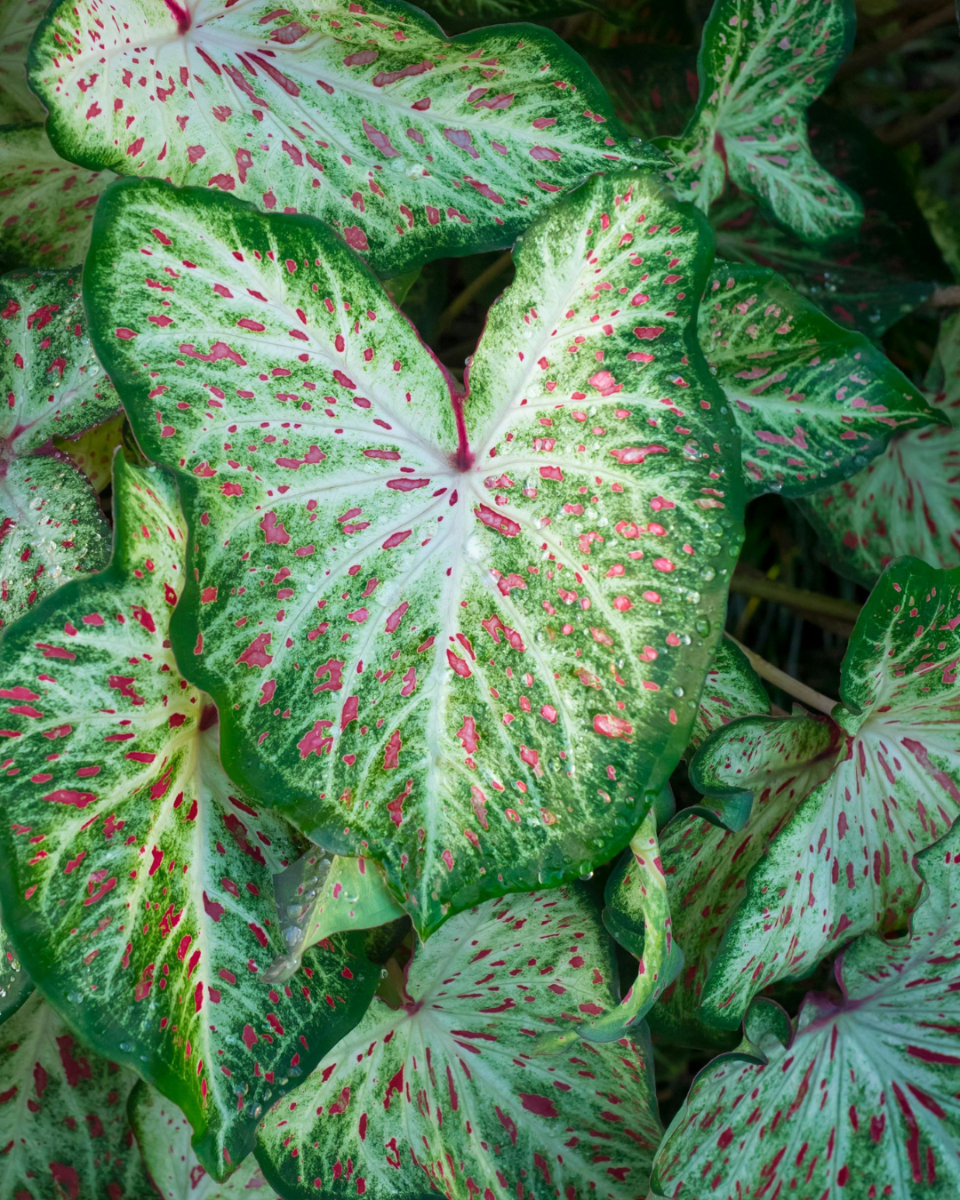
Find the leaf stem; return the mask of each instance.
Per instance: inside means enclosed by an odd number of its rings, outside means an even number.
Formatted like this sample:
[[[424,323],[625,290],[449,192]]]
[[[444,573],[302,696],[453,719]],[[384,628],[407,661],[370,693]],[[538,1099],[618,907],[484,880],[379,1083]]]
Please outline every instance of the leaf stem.
[[[728,633],[727,636],[741,649],[758,675],[793,697],[809,708],[830,715],[838,702],[827,697],[792,677],[763,658]]]
[[[936,307],[951,307],[960,306],[960,285],[950,285],[952,286],[937,287],[928,301],[929,304]]]
[[[440,315],[437,325],[437,335],[443,334],[452,323],[483,288],[505,271],[512,262],[512,251],[508,250],[491,264],[475,278],[457,295]]]
[[[780,603],[801,613],[808,612],[845,621],[856,622],[862,606],[856,602],[801,589],[761,576],[754,576],[738,571],[731,578],[730,590],[735,593]]]

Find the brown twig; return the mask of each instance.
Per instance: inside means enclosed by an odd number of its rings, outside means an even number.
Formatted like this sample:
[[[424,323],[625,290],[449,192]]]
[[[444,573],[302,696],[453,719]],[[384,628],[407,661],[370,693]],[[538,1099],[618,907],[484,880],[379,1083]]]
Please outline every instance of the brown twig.
[[[954,4],[950,3],[938,9],[917,21],[878,41],[860,47],[852,53],[839,69],[836,77],[837,81],[843,81],[882,61],[889,53],[921,37],[925,34],[943,25],[955,20]]]
[[[830,715],[838,702],[795,679],[763,658],[728,634],[743,652],[758,675],[798,700],[808,708]]]
[[[854,623],[858,617],[861,607],[859,603],[793,587],[761,576],[755,576],[737,569],[731,580],[730,590],[735,593],[779,603],[801,614],[807,613],[820,615],[837,620]]]

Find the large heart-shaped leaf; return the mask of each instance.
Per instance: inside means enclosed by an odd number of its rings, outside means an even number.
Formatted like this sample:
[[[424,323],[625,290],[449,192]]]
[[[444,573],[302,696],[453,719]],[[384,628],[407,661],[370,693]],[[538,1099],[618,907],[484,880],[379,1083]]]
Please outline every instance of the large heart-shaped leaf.
[[[304,1],[279,10],[267,0],[233,6],[228,0],[201,0],[189,6],[150,0],[112,0],[110,21],[103,22],[100,0],[65,0],[52,6],[31,47],[31,82],[50,110],[48,132],[59,153],[88,167],[222,189],[278,212],[304,212],[324,218],[382,274],[398,273],[432,258],[509,245],[553,197],[617,162],[659,163],[659,154],[630,140],[614,117],[605,92],[580,59],[553,32],[531,26],[504,26],[448,39],[431,19],[406,4],[372,0],[363,6],[343,0],[319,11]]]
[[[0,426],[0,626],[5,625],[70,578],[105,565],[109,552],[109,530],[93,491],[84,477],[58,454],[50,455],[54,435],[71,436],[105,419],[119,408],[119,400],[90,348],[79,290],[79,279],[70,271],[10,273],[0,280]]]
[[[845,950],[835,970],[843,998],[836,1004],[826,995],[809,995],[800,1012],[795,1036],[784,1038],[785,1014],[768,1002],[759,1002],[747,1016],[746,1041],[738,1053],[718,1059],[701,1073],[662,1143],[654,1176],[654,1193],[681,1200],[704,1197],[704,1180],[715,1196],[871,1197],[952,1197],[960,1187],[960,1131],[956,1100],[960,1085],[960,1056],[957,1045],[960,1005],[955,966],[960,935],[960,829],[918,856],[926,887],[909,936],[890,943],[869,934]]]
[[[717,262],[709,280],[699,315],[699,339],[740,427],[743,472],[753,495],[772,490],[794,498],[851,475],[880,453],[895,432],[945,420],[867,336],[835,325],[815,304],[802,298],[774,271]]]
[[[698,61],[700,86],[698,104],[681,138],[660,140],[676,165],[668,173],[682,198],[691,199],[706,212],[724,190],[727,179],[757,198],[772,217],[810,244],[821,244],[857,228],[864,214],[860,199],[819,165],[808,143],[806,109],[825,89],[854,40],[855,16],[853,0],[717,0],[704,28]]]
[[[775,980],[802,978],[825,956],[859,933],[897,928],[916,903],[920,887],[912,856],[944,834],[960,810],[956,712],[960,701],[956,670],[960,654],[960,572],[937,571],[914,559],[900,559],[886,571],[859,617],[842,666],[841,699],[833,713],[845,737],[834,771],[801,802],[749,874],[745,894],[729,926],[701,995],[704,1012],[721,1026],[736,1027],[756,993]],[[740,756],[752,743],[738,744],[739,734],[756,735],[758,722],[749,718],[717,733],[700,749],[699,777],[711,776],[706,790],[740,789],[748,763]],[[786,722],[765,722],[770,745],[754,752],[775,760]]]
[[[739,717],[766,714],[770,709],[770,700],[762,681],[753,669],[740,647],[728,637],[722,637],[718,644],[701,693],[696,715],[685,757],[690,757],[709,734]]]
[[[8,260],[11,265],[29,264],[46,267],[65,266],[82,260],[88,247],[94,208],[101,193],[114,177],[113,172],[92,172],[62,159],[52,148],[41,124],[25,124],[0,128],[0,261]]]
[[[43,14],[46,0],[0,0],[0,126],[27,121],[42,121],[45,115],[43,106],[27,85],[26,70],[27,52],[33,33]]]
[[[536,894],[508,896],[452,918],[433,939],[419,947],[408,969],[405,1003],[396,1011],[376,999],[361,1024],[324,1059],[294,1096],[269,1114],[260,1132],[257,1154],[270,1182],[289,1200],[302,1197],[415,1196],[439,1190],[452,1200],[481,1196],[501,1200],[523,1193],[535,1200],[644,1197],[651,1158],[660,1136],[648,1050],[627,1041],[596,1047],[582,1042],[555,1053],[537,1053],[556,1033],[613,1005],[614,961],[593,902],[576,886]]]
[[[40,993],[35,991],[11,1018],[0,1027],[0,1195],[9,1200],[143,1200],[152,1192],[127,1117],[126,1102],[137,1076],[88,1050]]]
[[[182,192],[155,181],[123,182],[106,196],[84,282],[99,351],[118,385],[144,452],[179,472],[195,549],[173,631],[180,663],[221,708],[226,769],[258,796],[284,808],[307,835],[331,852],[377,858],[422,931],[434,929],[455,903],[576,876],[622,849],[684,748],[722,616],[729,565],[740,539],[739,473],[732,424],[694,339],[696,305],[710,253],[698,212],[677,206],[649,176],[634,172],[592,180],[523,238],[514,284],[492,310],[462,397],[362,265],[328,230],[308,218],[267,216],[209,191]]]
[[[9,629],[0,643],[0,669],[6,778],[0,840],[5,869],[0,874],[0,902],[21,960],[54,1003],[98,1050],[133,1068],[182,1106],[196,1130],[196,1152],[209,1171],[223,1173],[250,1150],[262,1109],[290,1088],[361,1016],[376,985],[376,973],[364,960],[361,937],[339,939],[307,952],[305,978],[274,989],[261,975],[283,945],[274,910],[272,879],[297,853],[285,823],[232,788],[218,761],[215,710],[178,674],[169,642],[170,614],[183,584],[184,535],[173,480],[157,468],[135,469],[118,456],[114,474],[115,550],[110,569],[67,585]]]

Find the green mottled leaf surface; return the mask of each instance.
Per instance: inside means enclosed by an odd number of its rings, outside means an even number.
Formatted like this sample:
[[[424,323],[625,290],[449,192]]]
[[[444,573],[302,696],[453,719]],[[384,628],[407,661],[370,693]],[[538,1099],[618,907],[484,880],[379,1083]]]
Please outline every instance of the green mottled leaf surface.
[[[650,1160],[660,1135],[647,1047],[626,1041],[601,1046],[580,1042],[549,1054],[537,1052],[554,1034],[614,1004],[612,947],[586,894],[575,885],[557,890],[505,897],[452,917],[430,941],[419,946],[407,971],[405,1003],[396,1011],[377,998],[355,1031],[335,1047],[288,1103],[269,1113],[259,1135],[257,1154],[269,1180],[290,1200],[322,1193],[333,1198],[361,1195],[413,1197],[439,1190],[452,1199],[488,1194],[498,1200],[516,1195],[519,1186],[535,1200],[556,1196],[630,1198],[646,1194]]]
[[[717,0],[705,25],[698,59],[699,100],[682,137],[661,140],[675,166],[668,173],[682,199],[691,199],[706,212],[723,193],[727,180],[758,199],[767,213],[803,240],[817,246],[857,229],[864,213],[858,197],[820,166],[809,147],[806,110],[825,88],[853,43],[855,16],[852,0]]]
[[[764,685],[737,644],[727,637],[722,637],[719,641],[702,690],[689,743],[685,754],[691,756],[710,733],[742,716],[766,714],[770,708],[770,701]]]
[[[184,1109],[195,1130],[195,1150],[208,1171],[222,1174],[249,1152],[263,1108],[289,1089],[361,1015],[377,982],[357,939],[341,938],[309,952],[297,982],[273,988],[262,975],[283,945],[274,911],[271,877],[296,856],[295,844],[283,821],[234,788],[218,763],[215,711],[179,674],[170,648],[169,617],[183,585],[184,532],[173,479],[157,468],[135,468],[117,456],[114,475],[115,547],[111,566],[98,575],[70,583],[8,630],[0,644],[0,690],[6,770],[0,900],[19,957],[49,998],[99,1051],[138,1071]]]
[[[43,14],[45,6],[43,0],[3,0],[0,4],[0,125],[31,121],[43,121],[45,114],[43,106],[27,85],[26,71],[27,53],[33,33]]]
[[[169,7],[158,0],[66,0],[51,7],[31,47],[30,79],[50,110],[47,130],[58,152],[93,169],[164,177],[175,184],[221,188],[270,211],[310,213],[327,221],[382,274],[396,274],[433,258],[509,245],[552,198],[616,163],[659,163],[660,155],[631,141],[614,117],[605,92],[582,62],[554,33],[532,26],[502,26],[446,39],[435,23],[414,7],[384,0],[316,9],[306,2],[278,10],[267,0],[232,5],[219,0]],[[138,65],[147,51],[154,66],[144,74]]]
[[[704,671],[714,649],[742,519],[732,427],[694,338],[696,305],[710,253],[699,213],[676,205],[648,175],[632,172],[594,179],[523,237],[515,281],[491,312],[462,397],[360,262],[326,228],[307,218],[266,216],[210,191],[181,192],[154,181],[124,181],[102,207],[85,286],[99,353],[123,395],[138,440],[148,454],[178,472],[191,531],[189,581],[172,629],[180,664],[220,707],[226,768],[260,798],[283,808],[308,837],[332,853],[375,858],[422,931],[482,896],[579,875],[623,848],[686,744]]]

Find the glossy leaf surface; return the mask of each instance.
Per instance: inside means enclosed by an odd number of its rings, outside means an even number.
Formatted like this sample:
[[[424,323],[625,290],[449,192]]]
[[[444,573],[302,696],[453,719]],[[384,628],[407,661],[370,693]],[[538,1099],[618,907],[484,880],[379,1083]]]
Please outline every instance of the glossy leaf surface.
[[[957,759],[956,710],[960,697],[955,668],[959,651],[960,572],[938,572],[914,559],[900,559],[887,570],[858,619],[842,668],[841,703],[833,712],[845,738],[834,772],[805,798],[749,875],[745,896],[727,932],[702,995],[703,1007],[719,1024],[736,1027],[754,994],[775,980],[804,977],[825,956],[862,931],[898,929],[917,902],[920,885],[912,856],[944,835],[960,810],[960,791],[954,781]],[[752,722],[732,724],[702,750],[701,775],[712,774],[714,790],[737,789],[743,765],[735,737]],[[776,762],[780,722],[771,725],[757,752]]]
[[[31,38],[45,8],[44,0],[1,0],[0,5],[0,126],[29,121],[43,121],[45,114],[43,106],[27,85],[26,71],[27,53]]]
[[[626,1042],[597,1047],[582,1042],[555,1053],[537,1053],[557,1028],[580,1022],[613,1003],[611,947],[592,902],[575,885],[558,891],[505,897],[456,916],[416,952],[407,975],[408,1003],[394,1011],[377,998],[356,1030],[333,1050],[294,1096],[267,1116],[256,1151],[270,1181],[291,1200],[321,1193],[334,1198],[361,1195],[412,1197],[437,1189],[453,1199],[488,1194],[498,1200],[517,1195],[518,1185],[535,1200],[561,1196],[633,1197],[646,1194],[650,1160],[660,1134],[646,1049]]]
[[[864,215],[859,198],[820,166],[808,145],[806,110],[826,87],[852,44],[856,22],[852,0],[718,0],[705,24],[698,62],[700,84],[698,105],[682,137],[661,141],[676,166],[668,172],[682,199],[691,199],[706,212],[722,193],[728,179],[761,202],[766,212],[803,240],[815,245],[855,231]]]
[[[343,244],[312,219],[263,215],[208,191],[179,192],[157,181],[124,182],[106,199],[84,284],[99,353],[120,388],[139,442],[150,456],[178,471],[196,549],[173,633],[181,666],[218,701],[227,769],[259,796],[285,808],[308,836],[331,852],[375,857],[421,929],[435,929],[452,903],[578,875],[622,849],[684,748],[722,615],[730,560],[741,534],[732,428],[694,338],[695,308],[710,252],[699,213],[678,206],[647,176],[633,172],[594,179],[523,238],[514,283],[491,313],[462,398],[373,279]]]
[[[357,938],[310,951],[297,984],[273,989],[261,975],[282,946],[274,909],[271,878],[296,855],[293,838],[276,814],[260,812],[230,784],[218,761],[215,714],[177,672],[169,641],[170,614],[183,584],[184,536],[173,479],[156,468],[135,469],[117,457],[114,478],[116,541],[111,568],[65,587],[10,628],[0,645],[0,689],[7,774],[0,842],[6,869],[0,874],[0,901],[21,960],[52,1001],[96,1048],[138,1071],[183,1107],[196,1131],[196,1151],[208,1170],[221,1173],[248,1153],[263,1108],[291,1087],[361,1015],[377,982]]]
[[[602,87],[556,35],[535,27],[504,26],[446,40],[434,22],[409,5],[373,0],[364,6],[341,2],[319,11],[306,2],[278,10],[266,0],[237,4],[203,0],[186,7],[149,0],[64,1],[51,8],[31,48],[31,82],[51,111],[47,129],[60,154],[96,169],[160,176],[178,184],[221,188],[271,211],[309,213],[327,221],[382,274],[397,274],[432,258],[509,245],[554,195],[576,186],[593,172],[621,163],[659,163],[660,155],[633,142],[617,124]],[[144,74],[138,65],[147,51],[153,67]]]
[[[770,708],[770,701],[766,689],[740,648],[726,636],[719,641],[701,693],[690,741],[685,754],[691,755],[711,732],[742,716],[767,714]]]
[[[954,1196],[960,1183],[960,1129],[956,1109],[960,1070],[956,1039],[960,1010],[953,967],[960,942],[960,837],[954,832],[918,856],[926,888],[908,936],[889,943],[868,934],[844,952],[835,970],[843,997],[837,1005],[825,995],[809,995],[800,1012],[795,1036],[786,1039],[754,1008],[746,1021],[748,1038],[738,1055],[719,1058],[699,1075],[687,1100],[667,1134],[657,1160],[653,1192],[683,1200],[703,1196],[702,1181],[706,1176],[715,1195],[757,1196],[760,1180],[764,1191],[809,1200],[846,1195],[911,1197],[920,1200]]]
[[[699,336],[703,350],[730,405],[740,429],[744,477],[754,495],[773,490],[789,497],[805,495],[832,481],[849,476],[881,452],[891,437],[909,428],[945,420],[867,336],[840,328],[772,271],[717,262],[710,278],[699,313]]]

